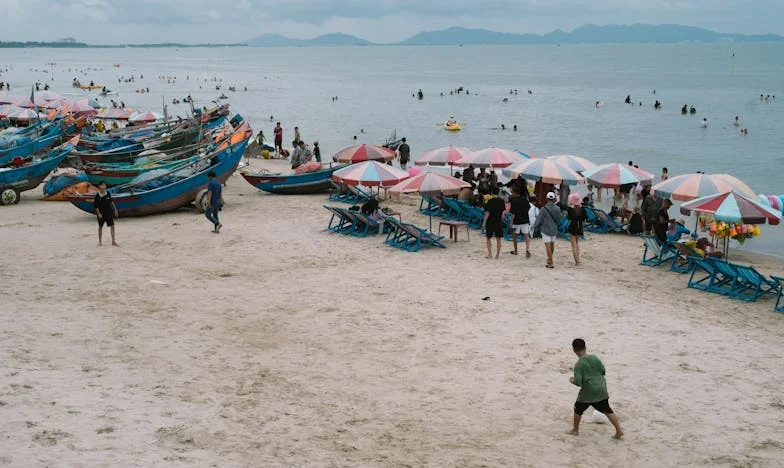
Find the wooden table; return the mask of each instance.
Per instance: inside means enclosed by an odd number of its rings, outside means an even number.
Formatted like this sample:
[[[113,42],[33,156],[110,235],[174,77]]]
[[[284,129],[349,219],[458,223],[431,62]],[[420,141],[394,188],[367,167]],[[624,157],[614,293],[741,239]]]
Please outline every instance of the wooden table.
[[[441,229],[443,225],[449,226],[449,238],[454,240],[456,243],[458,239],[458,232],[459,228],[464,226],[466,229],[467,241],[470,241],[470,232],[469,228],[468,223],[464,221],[448,220],[439,221],[439,227],[438,232],[440,236]]]

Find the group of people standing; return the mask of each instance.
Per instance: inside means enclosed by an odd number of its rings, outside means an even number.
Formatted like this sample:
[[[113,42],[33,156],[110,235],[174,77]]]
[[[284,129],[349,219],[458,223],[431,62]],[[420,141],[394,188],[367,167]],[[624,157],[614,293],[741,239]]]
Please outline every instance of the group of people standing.
[[[290,154],[288,150],[283,148],[283,128],[280,122],[276,122],[273,132],[274,138],[274,149],[276,157],[283,158],[290,157],[291,165],[291,169],[296,169],[300,166],[313,160],[317,162],[321,162],[321,155],[318,141],[314,141],[312,151],[302,139],[298,127],[294,126],[294,138],[292,141],[292,150]],[[263,133],[259,132],[257,139],[258,143],[262,145],[264,140]]]

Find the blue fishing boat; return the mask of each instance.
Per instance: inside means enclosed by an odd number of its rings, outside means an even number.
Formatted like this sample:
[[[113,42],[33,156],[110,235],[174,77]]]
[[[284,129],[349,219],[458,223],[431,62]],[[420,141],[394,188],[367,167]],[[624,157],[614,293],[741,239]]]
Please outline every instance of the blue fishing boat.
[[[24,134],[16,136],[13,140],[8,140],[5,146],[1,137],[0,139],[0,166],[7,164],[17,157],[25,158],[33,154],[51,147],[58,143],[64,135],[60,125],[59,121],[38,127],[36,131],[25,132]]]
[[[329,181],[333,173],[337,170],[347,165],[343,164],[333,164],[325,164],[321,170],[312,172],[299,174],[291,173],[286,174],[280,173],[273,174],[255,173],[241,173],[242,177],[249,183],[260,190],[276,194],[304,194],[323,193],[328,191],[330,187]]]
[[[239,163],[252,136],[251,128],[245,122],[231,134],[226,136],[222,143],[212,152],[201,157],[193,163],[154,175],[146,180],[113,187],[109,191],[121,217],[143,216],[171,211],[192,203],[200,191],[205,188],[208,182],[208,172],[214,172],[218,180],[224,183],[234,171]],[[85,212],[94,214],[93,203],[94,195],[86,194],[76,194],[65,197],[74,205]]]
[[[55,169],[68,155],[73,149],[73,145],[67,144],[53,150],[43,158],[39,160],[34,160],[26,165],[19,167],[4,167],[0,168],[0,205],[9,205],[19,203],[20,197],[20,193],[35,188],[44,181],[51,171]]]

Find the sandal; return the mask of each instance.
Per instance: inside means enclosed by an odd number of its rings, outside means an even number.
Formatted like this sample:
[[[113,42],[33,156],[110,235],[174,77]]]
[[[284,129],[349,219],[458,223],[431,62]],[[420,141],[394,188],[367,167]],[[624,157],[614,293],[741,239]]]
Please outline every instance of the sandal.
[[[518,255],[518,253],[514,251],[513,251],[508,252],[512,255]]]
[[[554,265],[550,264],[547,264],[545,265],[547,269],[548,268],[553,269],[554,267]]]
[[[531,255],[530,251],[526,251],[526,258],[530,258],[531,256]]]

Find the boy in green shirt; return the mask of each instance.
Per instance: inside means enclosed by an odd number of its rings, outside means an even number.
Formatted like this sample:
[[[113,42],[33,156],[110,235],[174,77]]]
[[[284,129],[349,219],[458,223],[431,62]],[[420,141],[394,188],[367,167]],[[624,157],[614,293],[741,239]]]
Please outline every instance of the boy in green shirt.
[[[586,353],[586,345],[583,339],[578,338],[572,341],[573,350],[579,358],[574,367],[574,376],[570,378],[570,382],[581,388],[574,406],[573,429],[568,433],[577,436],[582,414],[589,406],[593,406],[596,410],[606,415],[616,430],[614,439],[620,439],[623,435],[619,422],[608,402],[609,397],[606,386],[605,369],[599,358],[594,355]]]

